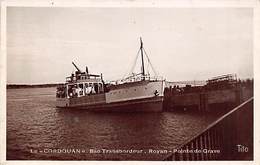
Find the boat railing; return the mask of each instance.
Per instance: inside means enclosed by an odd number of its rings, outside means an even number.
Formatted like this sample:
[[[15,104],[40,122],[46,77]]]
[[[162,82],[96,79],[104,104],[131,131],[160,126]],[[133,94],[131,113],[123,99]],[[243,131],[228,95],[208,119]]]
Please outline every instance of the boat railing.
[[[87,75],[75,75],[67,77],[66,78],[66,82],[69,83],[77,82],[79,80],[95,79],[101,79],[101,76],[99,75],[89,74],[85,74]]]
[[[223,75],[211,78],[212,79],[207,80],[207,84],[209,85],[223,82],[229,83],[233,83],[237,82],[237,78],[236,74],[226,74],[228,75]]]
[[[173,152],[166,156],[164,160],[221,160],[251,160],[253,152],[253,97],[252,97],[232,110],[222,116],[203,130],[196,135],[186,141],[180,145],[173,149]],[[239,151],[239,147],[243,145],[247,147],[248,151],[246,152]]]
[[[148,74],[144,76],[140,73],[141,74],[135,74],[125,78],[119,80],[111,81],[108,83],[116,85],[119,84],[127,83],[131,82],[135,82],[144,80],[155,81],[159,81],[163,80],[163,77],[161,76],[151,76]]]

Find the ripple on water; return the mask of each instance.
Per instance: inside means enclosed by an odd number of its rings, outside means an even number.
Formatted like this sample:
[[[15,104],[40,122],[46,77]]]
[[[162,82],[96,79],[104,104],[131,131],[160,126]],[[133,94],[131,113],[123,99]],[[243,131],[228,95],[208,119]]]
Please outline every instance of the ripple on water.
[[[207,116],[203,116],[195,114],[185,114],[168,112],[156,113],[120,113],[116,112],[110,113],[95,113],[77,110],[61,110],[55,108],[55,88],[31,88],[27,89],[7,89],[7,159],[34,160],[91,160],[95,159],[100,160],[159,160],[165,155],[147,154],[56,154],[30,153],[30,149],[59,148],[69,148],[100,149],[104,148],[109,149],[172,149],[206,127],[216,117]]]

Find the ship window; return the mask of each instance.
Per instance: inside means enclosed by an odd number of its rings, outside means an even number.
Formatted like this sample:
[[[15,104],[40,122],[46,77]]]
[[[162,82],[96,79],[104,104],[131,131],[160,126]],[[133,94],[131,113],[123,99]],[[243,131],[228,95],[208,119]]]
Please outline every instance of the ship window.
[[[99,93],[103,93],[104,92],[102,83],[99,83]]]
[[[99,88],[98,90],[99,86],[98,88],[98,83],[94,83],[94,87],[95,93],[99,93]]]
[[[89,88],[88,86],[89,92],[88,90],[89,93],[87,94],[94,94],[98,91],[96,91],[93,84],[95,83],[89,83]]]
[[[83,90],[83,84],[78,84],[79,88],[82,88]]]
[[[83,96],[83,84],[78,84],[78,91],[77,89],[78,96]]]
[[[93,84],[89,83],[90,84],[86,83],[85,84],[85,94],[87,95],[91,94],[92,88],[91,84],[92,85]]]
[[[74,85],[68,85],[68,95],[69,97],[73,97],[74,93],[73,92]]]

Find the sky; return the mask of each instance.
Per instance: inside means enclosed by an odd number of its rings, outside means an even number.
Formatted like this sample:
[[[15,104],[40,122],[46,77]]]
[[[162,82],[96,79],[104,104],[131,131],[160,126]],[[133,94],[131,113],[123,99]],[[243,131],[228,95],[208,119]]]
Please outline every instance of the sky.
[[[7,7],[7,84],[31,84],[64,82],[66,77],[76,70],[70,62],[74,61],[83,71],[87,65],[90,72],[97,74],[102,73],[105,80],[116,80],[121,78],[130,71],[140,46],[139,37],[143,39],[145,49],[157,73],[170,81],[201,80],[205,80],[219,75],[233,73],[240,78],[253,78],[253,11],[249,8],[81,8]],[[139,71],[140,67],[138,62],[135,71]]]

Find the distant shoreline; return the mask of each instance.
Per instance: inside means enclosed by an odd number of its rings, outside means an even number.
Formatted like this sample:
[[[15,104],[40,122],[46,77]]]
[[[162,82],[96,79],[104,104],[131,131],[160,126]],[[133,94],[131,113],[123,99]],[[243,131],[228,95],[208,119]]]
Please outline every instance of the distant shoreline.
[[[63,84],[61,83],[55,83],[51,84],[7,84],[6,87],[8,89],[12,89],[27,88],[39,88],[54,87],[58,87],[56,86]]]
[[[7,89],[11,89],[28,88],[40,88],[57,87],[59,85],[65,84],[63,83],[50,83],[48,84],[7,84],[6,87]],[[206,83],[206,81],[200,81],[196,80],[198,81],[180,81],[172,82],[168,81],[168,83],[172,84],[172,86],[176,84],[181,84],[186,85],[188,84],[198,86],[204,86]],[[246,78],[248,79],[240,79],[238,80],[243,82],[241,83],[244,83],[249,82],[247,83],[253,82],[254,79]]]

